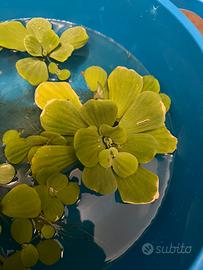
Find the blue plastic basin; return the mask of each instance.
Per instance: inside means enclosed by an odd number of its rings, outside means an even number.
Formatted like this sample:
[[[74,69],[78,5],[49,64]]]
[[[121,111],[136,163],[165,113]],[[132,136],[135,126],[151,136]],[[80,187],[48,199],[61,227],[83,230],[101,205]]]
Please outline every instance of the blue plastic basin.
[[[203,159],[202,155],[203,143],[203,41],[201,36],[193,26],[178,10],[173,4],[166,0],[100,0],[93,1],[87,0],[54,0],[45,1],[37,0],[28,2],[23,0],[17,1],[1,1],[0,10],[0,20],[29,17],[42,17],[66,20],[89,27],[101,32],[119,42],[140,60],[148,70],[160,80],[162,89],[171,96],[172,102],[171,114],[173,127],[179,142],[174,167],[174,174],[167,195],[159,212],[152,225],[135,244],[128,253],[117,261],[107,267],[112,270],[130,270],[139,269],[146,270],[150,269],[163,270],[186,270],[192,265],[201,249],[203,241]],[[154,246],[166,246],[182,244],[192,247],[190,254],[161,254],[155,253],[148,256],[142,253],[141,246],[146,243],[150,243]],[[85,260],[81,269],[88,270],[85,266]]]

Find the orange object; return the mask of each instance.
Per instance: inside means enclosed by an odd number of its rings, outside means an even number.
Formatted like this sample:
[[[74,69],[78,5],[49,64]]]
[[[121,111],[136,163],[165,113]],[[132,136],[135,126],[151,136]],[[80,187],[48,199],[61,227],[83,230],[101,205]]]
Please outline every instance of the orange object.
[[[200,16],[195,13],[185,9],[181,9],[182,12],[188,17],[191,22],[195,24],[195,25],[202,34],[203,34],[203,20]]]

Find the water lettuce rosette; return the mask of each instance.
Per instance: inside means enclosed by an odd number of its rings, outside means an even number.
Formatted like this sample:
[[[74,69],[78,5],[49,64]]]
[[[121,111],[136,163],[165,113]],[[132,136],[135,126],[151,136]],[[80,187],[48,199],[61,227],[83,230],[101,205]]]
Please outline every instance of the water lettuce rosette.
[[[123,201],[132,204],[153,202],[159,196],[158,187],[158,176],[144,168],[142,164],[146,163],[153,159],[156,154],[161,154],[172,153],[176,148],[177,140],[165,126],[165,115],[170,106],[170,99],[164,94],[160,94],[160,87],[158,82],[153,76],[140,76],[136,71],[121,67],[114,69],[108,78],[104,70],[97,67],[92,67],[87,70],[83,74],[88,86],[94,93],[94,99],[88,100],[85,104],[81,104],[78,96],[68,83],[60,83],[46,82],[38,86],[35,95],[36,104],[43,110],[40,118],[43,129],[47,132],[51,132],[59,134],[73,141],[72,143],[76,157],[83,164],[84,168],[82,175],[83,184],[88,188],[104,195],[112,193],[118,190]],[[60,171],[68,165],[64,161],[63,153],[55,152],[54,147],[48,151],[37,151],[32,160],[32,170],[35,172],[43,167],[52,165],[58,167]],[[43,156],[49,156],[49,161],[44,161]],[[89,76],[93,72],[94,76]]]
[[[52,28],[52,24],[49,20],[42,18],[33,18],[24,25],[21,21],[9,21],[0,23],[0,47],[28,53],[28,57],[21,59],[16,62],[16,68],[19,74],[32,85],[36,85],[49,79],[49,72],[52,74],[56,74],[59,80],[67,80],[70,76],[70,71],[66,69],[59,69],[57,64],[50,61],[57,61],[57,63],[65,62],[70,57],[74,51],[83,47],[88,42],[89,37],[84,27],[78,26],[70,27],[63,32],[60,37],[57,34]]]

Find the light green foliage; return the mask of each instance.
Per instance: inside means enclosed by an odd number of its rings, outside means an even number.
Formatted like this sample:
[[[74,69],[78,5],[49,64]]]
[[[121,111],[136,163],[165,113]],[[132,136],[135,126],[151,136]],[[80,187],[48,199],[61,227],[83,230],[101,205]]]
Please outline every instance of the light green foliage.
[[[99,128],[102,124],[106,124],[112,126],[115,122],[117,114],[117,108],[116,104],[112,101],[108,100],[95,100],[91,99],[84,104],[80,111],[81,116],[85,122],[89,125],[93,125]]]
[[[97,91],[100,86],[103,89],[105,87],[107,80],[107,74],[105,70],[98,66],[92,66],[88,68],[83,72],[83,74],[84,78],[90,90],[93,92]]]
[[[155,93],[151,91],[144,91],[134,100],[134,104],[129,108],[123,116],[120,122],[120,126],[124,128],[127,132],[129,134],[136,134],[142,132],[146,132],[150,130],[159,128],[164,124],[165,120],[165,112],[166,112],[165,108],[162,103],[159,94]]]
[[[24,266],[28,267],[32,267],[37,264],[37,263],[39,259],[39,255],[38,251],[35,246],[31,245],[33,244],[29,244],[24,246],[21,252],[21,259]]]
[[[13,238],[17,243],[22,244],[30,243],[30,242],[32,239],[33,231],[33,227],[31,222],[29,219],[21,218],[17,218],[15,219],[14,219],[11,225],[11,234]]]
[[[139,166],[135,174],[125,178],[122,178],[118,177],[117,179],[118,189],[122,200],[127,203],[140,204],[145,204],[153,202],[153,201],[159,197],[158,188],[158,176],[154,174],[148,170],[143,168]]]
[[[4,196],[1,202],[1,210],[3,214],[9,217],[22,218],[34,218],[38,216],[41,211],[41,202],[39,197],[36,191],[31,187],[25,184],[22,184],[15,187]]]
[[[64,169],[73,164],[77,159],[75,155],[74,150],[72,146],[58,145],[52,145],[48,146],[44,146],[39,149],[33,157],[31,165],[32,171],[34,175],[42,169],[50,169],[56,168],[59,172]]]
[[[54,222],[60,219],[64,212],[64,205],[69,205],[73,204],[77,201],[79,196],[80,190],[78,185],[74,183],[69,183],[68,179],[65,175],[58,173],[54,173],[56,174],[51,174],[47,179],[46,183],[42,185],[42,184],[36,187],[36,190],[38,193],[42,203],[42,210],[46,219],[52,222]]]
[[[112,127],[106,124],[102,124],[99,129],[99,131],[102,136],[107,138],[111,138],[115,144],[120,145],[126,142],[127,140],[127,134],[125,130],[119,125]]]
[[[65,205],[72,205],[78,201],[80,193],[80,189],[78,185],[78,184],[71,182],[63,189],[60,189],[57,193],[57,198]]]
[[[64,100],[68,100],[72,102],[74,106],[78,109],[80,109],[82,105],[80,101],[78,96],[72,88],[70,84],[66,82],[45,82],[40,84],[37,88],[35,92],[35,102],[40,109],[44,109],[45,105],[50,101],[54,99]]]
[[[158,93],[160,92],[160,86],[159,82],[156,78],[151,75],[146,75],[144,76],[143,77],[143,86],[142,91],[150,91]]]
[[[161,154],[173,153],[176,150],[177,146],[177,138],[173,136],[170,132],[166,127],[167,126],[163,126],[163,127],[149,131],[148,134],[152,135],[155,139],[156,140],[158,145],[157,146],[157,152]]]
[[[118,153],[117,149],[112,147],[109,149],[105,149],[99,152],[98,157],[98,161],[101,166],[105,168],[106,168],[106,169],[111,167],[113,163],[113,159]],[[115,150],[112,150],[113,149]]]
[[[59,80],[67,80],[70,76],[70,71],[66,69],[59,70],[55,63],[51,63],[48,67],[45,61],[47,57],[62,62],[66,61],[72,54],[74,50],[81,48],[87,43],[89,37],[85,29],[79,26],[70,28],[65,30],[60,37],[52,30],[52,25],[48,20],[41,18],[33,18],[27,22],[26,27],[20,22],[16,21],[6,22],[0,23],[0,49],[4,48],[17,50],[18,51],[26,51],[31,56],[36,58],[29,57],[18,60],[16,64],[16,67],[19,74],[21,76],[31,84],[36,85],[48,80],[49,76],[48,72],[56,74]]]
[[[37,249],[39,253],[39,258],[42,263],[46,265],[51,265],[55,264],[58,260],[60,260],[62,253],[62,249],[58,241],[54,240],[43,240],[37,245]]]
[[[91,168],[85,167],[82,174],[82,180],[85,186],[90,189],[103,195],[106,195],[115,192],[117,189],[117,184],[116,177],[111,168],[105,168],[103,167],[99,164],[95,165],[97,166]]]
[[[11,131],[3,137],[6,144],[5,154],[9,160],[21,162],[28,156],[33,175],[39,184],[36,189],[42,202],[42,210],[47,220],[56,221],[63,215],[64,205],[76,203],[79,196],[79,188],[77,184],[66,181],[66,177],[59,173],[78,160],[85,166],[82,176],[82,180],[85,186],[101,194],[108,194],[116,191],[119,182],[121,197],[126,201],[137,204],[137,200],[124,186],[128,184],[124,180],[128,179],[133,186],[133,180],[140,177],[139,171],[143,176],[152,175],[147,170],[141,169],[140,164],[150,162],[157,153],[171,153],[176,149],[177,139],[164,127],[166,110],[169,106],[169,98],[163,94],[159,94],[160,90],[158,81],[153,76],[141,76],[136,72],[123,67],[117,67],[108,78],[104,70],[94,66],[86,70],[84,75],[91,88],[96,87],[95,81],[91,81],[93,74],[96,75],[94,79],[104,85],[108,80],[109,99],[91,99],[82,105],[78,97],[68,83],[60,83],[46,82],[39,85],[35,94],[35,102],[43,110],[40,117],[41,124],[45,131],[38,135],[21,138],[17,132]],[[152,200],[152,195],[156,198],[158,191],[158,185],[150,186],[153,190],[144,195],[142,203],[147,203]],[[72,137],[70,146],[64,136]],[[143,190],[138,189],[136,196],[142,196]],[[13,138],[18,142],[12,144]],[[18,155],[14,156],[17,148]]]
[[[63,81],[68,79],[69,78],[71,74],[69,70],[67,69],[63,69],[61,70],[60,70],[57,72],[57,76],[59,80]]]
[[[112,101],[115,107],[114,111],[107,107],[106,100],[91,100],[84,104],[80,111],[81,117],[91,127],[79,129],[74,138],[74,147],[78,158],[85,167],[82,177],[82,180],[86,187],[102,194],[108,194],[115,191],[118,184],[121,197],[124,202],[132,203],[148,203],[158,198],[158,177],[140,166],[141,163],[146,163],[152,160],[157,153],[168,153],[173,152],[176,148],[177,141],[164,126],[165,120],[165,115],[170,106],[170,99],[164,94],[159,94],[160,90],[160,86],[158,80],[152,76],[148,75],[143,77],[133,70],[128,69],[124,67],[118,67],[109,75],[107,88],[108,94],[108,99]],[[106,72],[93,66],[87,69],[83,74],[89,88],[94,92],[96,88],[98,79]],[[146,177],[153,179],[151,184],[146,180],[141,179]],[[143,181],[143,186],[139,185],[139,181]],[[138,183],[137,190],[133,182]],[[95,133],[90,133],[95,128]],[[146,187],[146,191],[144,190],[144,184]],[[130,190],[132,184],[132,192]]]
[[[128,152],[134,155],[138,159],[139,163],[146,163],[153,159],[157,152],[159,152],[157,140],[153,136],[149,134],[151,132],[147,132],[147,133],[134,134],[132,135],[128,134],[126,142],[120,146],[119,150],[121,151]]]
[[[15,169],[12,165],[5,163],[1,164],[0,165],[0,185],[4,185],[7,184],[12,181],[15,175]]]
[[[117,68],[113,70],[108,79],[109,95],[109,99],[114,101],[117,105],[118,109],[118,113],[117,118],[121,118],[126,111],[132,104],[135,99],[141,91],[143,86],[143,79],[136,71],[122,67],[117,67]]]
[[[41,231],[42,237],[46,239],[50,239],[53,238],[56,232],[55,228],[51,225],[47,224],[46,224],[42,227]]]
[[[49,56],[53,59],[60,62],[65,62],[72,54],[74,50],[74,47],[72,45],[63,43],[59,43],[61,44],[52,52],[51,52]]]
[[[66,145],[68,144],[66,138],[65,138],[59,134],[54,132],[49,132],[45,131],[38,135],[32,135],[25,138],[20,137],[20,134],[15,130],[10,130],[5,133],[3,137],[3,141],[6,147],[5,148],[5,155],[8,161],[14,164],[27,163],[31,163],[33,158],[37,152],[40,148],[41,147],[45,145]],[[9,167],[11,172],[11,165],[9,165],[9,164],[1,168],[0,166],[0,170],[2,170],[6,167],[7,172]],[[3,172],[3,170],[2,173],[0,176],[0,181],[3,176]]]
[[[64,212],[64,207],[62,203],[55,197],[50,196],[48,188],[44,185],[40,185],[36,187],[36,190],[41,200],[42,210],[45,217],[48,221],[55,222],[59,220],[62,216]]]
[[[22,261],[21,258],[21,254],[19,251],[15,253],[6,258],[6,260],[4,262],[3,266],[3,270],[12,270],[16,269],[21,270],[27,270],[27,267],[24,266]]]
[[[49,62],[48,69],[51,74],[56,74],[58,70],[58,65],[56,63],[52,62],[50,64]]]
[[[169,96],[163,93],[160,93],[160,96],[164,105],[166,109],[166,112],[168,112],[170,108],[171,104],[171,100]]]
[[[26,29],[21,22],[15,21],[12,21],[8,22],[4,22],[0,23],[0,46],[5,48],[12,49],[20,51],[24,51],[26,50],[24,44],[24,39],[27,33],[26,34]]]
[[[18,131],[16,130],[10,130],[6,131],[3,135],[3,136],[2,140],[3,144],[8,144],[9,142],[19,138],[20,135]]]
[[[42,51],[43,49],[41,45],[35,36],[31,35],[27,35],[24,40],[24,45],[26,49],[26,50],[30,55],[35,56],[40,56],[42,55]]]
[[[43,18],[33,18],[27,22],[26,26],[28,34],[35,36],[39,41],[40,43],[45,32],[50,31],[52,27],[51,23],[47,20]]]
[[[125,152],[119,152],[117,156],[113,159],[113,169],[118,176],[124,178],[131,175],[136,172],[138,166],[138,162],[136,157],[129,153]]]
[[[34,18],[27,23],[26,28],[19,22],[7,23],[0,23],[0,34],[9,31],[8,40],[0,36],[0,47],[26,51],[32,56],[20,60],[15,64],[20,75],[34,85],[40,84],[35,91],[35,103],[42,111],[40,119],[43,130],[36,134],[25,137],[16,130],[9,130],[3,136],[2,140],[5,147],[4,153],[8,162],[19,165],[27,162],[29,178],[33,178],[32,186],[18,182],[3,196],[0,205],[1,213],[12,219],[10,232],[14,240],[22,246],[21,250],[4,259],[3,270],[25,270],[36,265],[39,259],[44,265],[52,265],[60,259],[62,254],[62,249],[58,241],[52,238],[57,234],[58,227],[55,223],[63,217],[67,206],[75,204],[80,196],[80,189],[78,184],[70,181],[65,173],[69,166],[79,160],[84,167],[82,174],[82,182],[88,188],[103,195],[111,194],[117,190],[123,202],[133,204],[148,204],[159,198],[159,180],[157,175],[142,167],[142,163],[146,163],[152,160],[156,154],[166,154],[175,151],[177,144],[177,140],[165,126],[165,113],[169,110],[171,102],[168,96],[160,92],[160,86],[158,80],[149,75],[143,77],[135,71],[124,67],[116,67],[108,77],[106,71],[96,65],[86,69],[83,74],[85,80],[90,90],[95,93],[93,98],[82,104],[78,96],[69,83],[63,82],[47,82],[50,73],[57,75],[59,80],[67,80],[70,76],[70,72],[65,69],[60,69],[56,63],[50,61],[50,57],[62,63],[69,58],[74,50],[83,47],[87,42],[89,38],[84,27],[73,27],[63,32],[60,38],[53,30],[51,23],[47,20],[40,18]],[[0,164],[0,185],[9,184],[14,178],[16,173],[14,167],[8,163]],[[33,235],[39,236],[33,242]]]
[[[57,99],[53,99],[46,105],[40,117],[42,127],[47,131],[54,132],[56,132],[62,135],[74,135],[79,128],[82,128],[87,126],[81,117],[81,116],[76,106],[70,101]],[[59,122],[58,119],[62,119]]]
[[[96,165],[98,162],[98,155],[101,150],[106,148],[105,147],[101,137],[98,132],[96,127],[94,126],[89,126],[91,127],[79,129],[75,135],[74,140],[74,149],[75,147],[76,154],[81,163],[88,167],[92,167]]]
[[[18,73],[26,80],[31,84],[33,85],[37,85],[40,84],[40,83],[48,80],[48,72],[47,68],[46,63],[42,60],[35,58],[28,57],[17,61],[16,66]]]
[[[84,28],[80,26],[76,26],[68,29],[63,32],[60,38],[60,42],[63,44],[69,44],[73,46],[75,48],[73,49],[78,49],[82,47],[86,44],[89,39],[89,36],[88,36],[86,31],[85,28]]]

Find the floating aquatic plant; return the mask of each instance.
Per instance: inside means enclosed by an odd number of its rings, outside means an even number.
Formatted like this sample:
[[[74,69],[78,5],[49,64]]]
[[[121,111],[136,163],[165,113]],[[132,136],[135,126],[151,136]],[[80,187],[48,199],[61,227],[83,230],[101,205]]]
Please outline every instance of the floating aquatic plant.
[[[90,189],[104,195],[118,190],[123,201],[130,203],[149,203],[158,198],[158,176],[143,167],[144,164],[152,160],[156,154],[172,153],[176,148],[177,140],[165,126],[165,115],[170,106],[170,100],[167,95],[160,93],[159,81],[149,75],[143,77],[133,70],[118,66],[108,77],[105,71],[99,67],[89,67],[83,74],[88,86],[94,94],[94,98],[82,104],[75,92],[68,83],[52,82],[45,82],[39,85],[35,93],[35,103],[43,110],[40,117],[41,124],[44,130],[41,134],[22,138],[13,131],[9,131],[4,135],[3,140],[6,145],[5,150],[5,155],[8,161],[15,164],[26,161],[30,163],[33,176],[37,179],[41,173],[41,179],[47,179],[47,172],[51,174],[59,173],[78,160],[83,164],[84,168],[82,175],[83,184]],[[53,200],[58,206],[58,210],[55,214],[60,218],[62,211],[62,205],[59,198]],[[45,185],[37,187],[45,191],[43,197],[50,195]],[[15,136],[15,140],[10,140],[9,136]],[[50,167],[55,171],[50,173]]]
[[[85,28],[78,26],[69,28],[62,33],[60,37],[56,34],[52,28],[52,24],[48,20],[41,18],[33,18],[27,22],[25,27],[20,21],[0,22],[0,47],[23,52],[27,52],[30,56],[17,61],[16,66],[18,73],[26,80],[33,85],[37,85],[42,82],[47,81],[49,77],[49,72],[52,74],[56,74],[59,80],[67,80],[70,76],[70,71],[66,69],[60,69],[57,63],[51,62],[50,58],[59,62],[64,62],[72,55],[73,51],[82,47],[86,44],[89,38]]]
[[[78,184],[69,181],[68,177],[53,168],[39,170],[36,174],[31,176],[32,182],[24,182],[18,179],[17,169],[15,168],[15,164],[18,164],[18,169],[20,164],[29,163],[39,148],[50,147],[52,146],[67,147],[69,151],[73,151],[71,146],[68,146],[68,140],[59,134],[51,132],[42,132],[38,135],[33,135],[25,137],[19,132],[15,130],[9,130],[4,135],[2,140],[5,147],[4,151],[7,158],[14,166],[8,163],[4,163],[0,165],[0,186],[10,190],[2,196],[0,204],[0,214],[5,216],[11,218],[11,223],[10,230],[12,238],[19,244],[19,249],[13,252],[8,256],[2,256],[0,266],[2,262],[3,269],[8,270],[18,267],[17,269],[27,269],[35,265],[39,261],[47,265],[51,265],[58,261],[62,255],[62,247],[59,242],[54,239],[57,229],[56,223],[64,214],[65,206],[74,204],[78,200],[80,191]]]
[[[19,249],[13,252],[8,256],[2,256],[0,262],[0,268],[3,264],[3,269],[8,270],[15,269],[27,269],[35,265],[39,261],[47,265],[51,265],[57,262],[62,257],[62,247],[59,242],[54,239],[57,229],[55,223],[64,213],[64,205],[74,204],[79,199],[79,186],[75,183],[70,182],[66,176],[62,174],[53,174],[53,169],[50,177],[44,178],[45,174],[43,172],[38,175],[37,180],[33,182],[31,186],[22,183],[17,179],[14,167],[7,163],[0,165],[0,174],[4,181],[1,181],[1,188],[5,186],[10,189],[2,198],[0,204],[0,214],[11,218],[10,232],[12,237],[19,245]],[[13,186],[8,186],[7,183],[12,183],[12,179],[16,179]],[[2,233],[5,231],[3,226]]]
[[[82,176],[82,180],[85,186],[101,194],[108,194],[114,192],[118,189],[123,201],[130,203],[149,203],[158,198],[158,176],[143,167],[142,164],[146,163],[152,160],[156,154],[161,154],[172,153],[176,148],[177,140],[169,131],[165,125],[165,115],[170,106],[170,100],[167,95],[160,93],[160,88],[158,80],[151,76],[141,76],[136,72],[123,67],[118,67],[112,72],[108,78],[106,73],[101,67],[89,67],[83,74],[88,86],[93,93],[95,98],[88,101],[84,104],[81,104],[77,95],[68,83],[59,83],[47,82],[38,86],[35,93],[35,102],[43,110],[40,117],[41,124],[45,131],[57,133],[65,137],[73,138],[73,143],[74,151],[78,159],[85,166]],[[62,151],[63,147],[61,145],[60,152],[53,148],[42,148],[37,151],[31,162],[31,169],[35,173],[39,170],[50,166],[58,168],[63,171],[69,162],[74,162],[73,153]],[[49,162],[43,157],[49,156]]]
[[[29,57],[18,60],[16,66],[18,73],[31,84],[38,86],[35,92],[35,103],[42,110],[40,120],[42,129],[39,134],[24,135],[23,131],[11,130],[4,133],[2,140],[6,162],[0,165],[0,187],[4,187],[5,192],[1,193],[0,214],[10,221],[10,234],[19,247],[8,256],[0,256],[0,269],[6,270],[17,269],[26,270],[36,265],[39,261],[46,265],[51,265],[57,262],[62,256],[62,248],[56,237],[58,228],[56,223],[63,218],[67,206],[75,204],[79,200],[80,189],[78,184],[69,180],[67,173],[68,167],[78,161],[83,165],[82,182],[87,188],[103,195],[110,194],[118,191],[123,202],[133,204],[144,204],[151,203],[159,197],[159,181],[158,176],[145,168],[144,164],[148,163],[158,154],[174,153],[177,145],[177,140],[166,127],[165,120],[166,112],[170,109],[171,101],[167,95],[160,92],[160,86],[158,80],[150,75],[142,76],[135,71],[124,67],[116,67],[109,76],[103,68],[98,66],[90,66],[82,73],[85,81],[92,94],[92,98],[83,104],[79,97],[68,82],[47,82],[50,73],[56,75],[60,81],[67,80],[71,75],[69,70],[59,68],[59,62],[64,62],[72,55],[73,51],[82,47],[86,44],[89,38],[85,29],[79,26],[70,28],[64,31],[60,37],[53,31],[51,23],[47,19],[36,18],[29,20],[25,26],[19,21],[15,21],[0,23],[0,51],[4,48],[28,53]],[[28,170],[24,178],[19,177],[18,170],[26,164]],[[4,232],[4,227],[0,223],[0,231]]]

